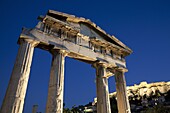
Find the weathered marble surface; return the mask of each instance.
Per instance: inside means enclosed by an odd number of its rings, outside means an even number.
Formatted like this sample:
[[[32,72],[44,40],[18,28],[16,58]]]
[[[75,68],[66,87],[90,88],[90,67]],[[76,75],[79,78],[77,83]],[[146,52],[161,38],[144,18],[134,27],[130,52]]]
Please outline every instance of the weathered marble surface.
[[[97,95],[97,100],[98,98],[97,107],[97,113],[111,113],[110,102],[109,95],[108,80],[107,74],[106,72],[106,68],[105,66],[101,64],[97,64],[95,68],[96,68],[96,79]]]
[[[115,75],[116,87],[117,95],[117,99],[118,109],[119,113],[131,113],[130,108],[128,97],[127,93],[126,84],[125,78],[124,75],[124,71],[122,70],[116,70]]]
[[[36,43],[34,42],[29,42],[29,40],[22,40],[19,48],[16,60],[12,73],[8,86],[5,97],[3,103],[1,107],[1,109],[0,113],[22,113],[24,104],[24,101],[26,93],[29,77],[31,65],[34,48],[35,45],[36,47]]]
[[[46,109],[46,113],[63,113],[63,100],[64,84],[64,70],[65,56],[67,54],[63,52],[65,51],[57,50],[52,50],[51,52],[53,56],[51,65],[50,78],[48,90],[48,95]]]

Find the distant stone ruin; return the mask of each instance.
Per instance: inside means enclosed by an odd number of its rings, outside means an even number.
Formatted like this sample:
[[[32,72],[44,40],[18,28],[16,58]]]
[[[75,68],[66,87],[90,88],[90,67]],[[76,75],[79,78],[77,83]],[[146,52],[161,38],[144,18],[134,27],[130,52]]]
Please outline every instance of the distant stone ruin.
[[[134,86],[127,86],[127,93],[129,98],[134,98],[138,97],[138,99],[142,98],[149,97],[156,95],[163,94],[167,93],[170,89],[170,82],[163,82],[149,83],[149,84],[146,82],[142,82],[138,85],[135,84]],[[110,94],[110,98],[112,97],[116,97],[116,92],[114,92]]]
[[[134,86],[127,86],[127,93],[130,103],[131,109],[132,111],[136,111],[138,112],[143,110],[143,108],[152,107],[159,104],[166,106],[170,106],[170,81],[168,82],[158,82],[152,83],[142,82],[138,85],[135,84]],[[109,94],[112,105],[111,108],[114,104],[114,107],[117,103],[116,102],[117,98],[117,94],[118,93],[114,92]],[[91,111],[95,112],[96,110],[97,102],[97,98],[95,98],[93,103],[91,104],[94,106],[89,108],[93,108]],[[114,103],[113,101],[114,99]],[[91,109],[87,109],[89,110]]]

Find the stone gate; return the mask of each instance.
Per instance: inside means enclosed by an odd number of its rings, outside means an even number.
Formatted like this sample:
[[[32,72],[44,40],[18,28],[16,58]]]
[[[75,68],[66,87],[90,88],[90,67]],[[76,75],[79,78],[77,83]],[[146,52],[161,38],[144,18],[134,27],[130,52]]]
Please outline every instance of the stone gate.
[[[108,34],[98,26],[94,23],[87,19],[81,17],[79,18],[72,15],[67,14],[51,10],[49,10],[45,16],[39,16],[38,19],[40,20],[35,27],[31,29],[23,28],[22,32],[19,38],[18,43],[20,45],[15,63],[3,103],[1,107],[1,113],[22,113],[23,109],[24,103],[29,77],[33,54],[35,47],[48,51],[52,54],[52,61],[50,74],[50,78],[48,90],[48,95],[46,109],[46,113],[62,113],[63,111],[64,71],[65,57],[70,57],[87,63],[92,65],[96,70],[96,78],[97,100],[97,113],[111,113],[109,95],[108,82],[108,78],[113,75],[115,76],[117,96],[118,107],[119,113],[131,113],[127,95],[126,88],[126,84],[125,80],[124,73],[127,72],[126,66],[125,57],[131,54],[132,50],[116,38]]]

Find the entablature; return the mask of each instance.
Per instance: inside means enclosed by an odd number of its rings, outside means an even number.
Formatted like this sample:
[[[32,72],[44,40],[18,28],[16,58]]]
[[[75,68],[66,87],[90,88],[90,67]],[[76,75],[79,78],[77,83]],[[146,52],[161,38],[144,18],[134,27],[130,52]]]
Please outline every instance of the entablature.
[[[37,47],[40,48],[50,51],[50,49],[56,49],[65,50],[68,54],[68,56],[89,63],[93,63],[97,61],[107,64],[110,68],[115,67],[119,67],[126,68],[126,63],[124,58],[132,52],[129,48],[113,36],[111,36],[95,24],[88,19],[75,17],[74,15],[70,15],[63,13],[57,12],[50,10],[49,11],[46,16],[39,16],[40,21],[35,28],[31,29],[23,29],[22,33],[21,34],[20,39],[29,39],[33,40],[38,41],[40,42]]]
[[[85,45],[82,46],[80,42],[79,44],[76,40],[76,36],[74,41],[69,41],[64,38],[52,35],[47,34],[49,33],[43,33],[45,32],[36,28],[32,29],[28,29],[24,28],[20,36],[20,39],[29,39],[33,40],[38,41],[40,42],[38,46],[36,47],[44,49],[49,51],[51,49],[59,49],[67,51],[69,57],[75,58],[76,59],[81,60],[85,62],[92,63],[98,60],[107,64],[111,67],[121,66],[122,67],[126,67],[126,63],[124,59],[123,58],[119,58],[122,57],[117,55],[110,56],[107,54],[102,53],[99,51],[97,51],[96,47],[92,48],[91,47],[88,43],[85,47]],[[67,36],[63,36],[63,37],[67,37],[68,38]]]
[[[110,56],[114,54],[118,56],[122,57],[122,60],[126,55],[127,57],[128,51],[124,49],[123,49],[120,47],[104,40],[102,40],[96,37],[92,37],[86,36],[82,34],[68,26],[63,24],[63,23],[54,22],[44,23],[40,22],[38,23],[41,24],[36,26],[40,26],[36,28],[50,35],[53,35],[64,39],[75,43],[88,48],[89,48],[90,45],[90,49],[91,48],[97,52],[101,52],[103,54],[108,53]]]
[[[125,50],[120,48],[120,47],[113,44],[109,42],[107,42],[103,40],[99,40],[98,38],[94,37],[89,37],[79,33],[75,34],[63,28],[57,28],[57,30],[56,30],[53,28],[49,28],[49,29],[45,27],[41,28],[40,28],[36,27],[43,32],[47,33],[47,35],[54,35],[52,36],[58,37],[67,41],[69,41],[78,45],[91,49],[91,50],[99,53],[104,55],[108,55],[108,56],[117,58],[121,60],[124,60],[124,55],[126,51]],[[39,24],[40,24],[44,24],[40,22]],[[40,26],[42,25],[38,25]]]
[[[80,17],[75,17],[74,15],[70,15],[65,13],[57,12],[58,11],[49,10],[46,16],[41,16],[41,19],[40,19],[45,25],[46,26],[51,27],[51,29],[55,29],[56,26],[59,30],[60,29],[70,30],[68,31],[74,33],[74,35],[78,34],[78,33],[90,38],[92,37],[96,37],[96,40],[100,39],[102,42],[106,42],[112,44],[110,45],[115,47],[113,48],[119,48],[116,50],[122,51],[120,52],[115,52],[121,54],[121,56],[125,57],[126,56],[130,54],[131,54],[132,50],[129,48],[124,44],[116,38],[115,37],[108,34],[98,26],[94,23],[87,19]]]

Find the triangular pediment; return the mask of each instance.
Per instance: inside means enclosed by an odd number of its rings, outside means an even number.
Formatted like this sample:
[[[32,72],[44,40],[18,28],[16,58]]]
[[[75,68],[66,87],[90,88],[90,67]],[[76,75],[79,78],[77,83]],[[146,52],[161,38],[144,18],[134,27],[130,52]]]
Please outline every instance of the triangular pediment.
[[[129,48],[119,40],[115,37],[108,34],[98,26],[94,23],[87,19],[80,17],[76,17],[76,16],[52,10],[49,10],[47,14],[43,19],[50,17],[63,22],[72,29],[77,31],[77,33],[79,33],[85,36],[89,37],[90,40],[98,42],[105,44],[103,45],[111,46],[115,47],[124,52],[124,56],[126,56],[132,53],[132,50]]]

